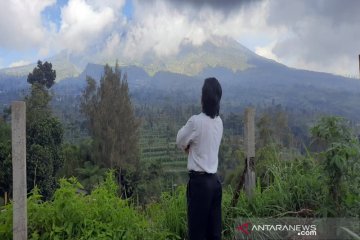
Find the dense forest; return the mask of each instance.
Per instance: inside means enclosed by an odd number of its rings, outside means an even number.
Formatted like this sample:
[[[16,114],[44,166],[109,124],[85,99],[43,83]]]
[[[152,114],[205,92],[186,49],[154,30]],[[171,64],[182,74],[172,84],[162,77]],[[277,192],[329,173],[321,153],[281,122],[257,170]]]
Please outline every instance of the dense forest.
[[[127,74],[121,70],[117,64],[113,67],[106,65],[99,80],[89,76],[80,96],[59,97],[52,91],[57,76],[50,62],[40,62],[28,76],[29,89],[23,93],[27,108],[27,170],[29,239],[186,239],[187,228],[185,195],[187,178],[186,162],[187,156],[176,148],[175,140],[177,132],[190,116],[201,112],[200,100],[186,100],[180,93],[174,92],[171,98],[163,98],[160,92],[149,101],[140,90],[130,93]],[[221,105],[221,115],[224,125],[224,133],[219,154],[219,173],[223,186],[223,239],[234,239],[239,233],[236,229],[240,217],[253,218],[257,217],[360,218],[360,134],[358,122],[338,116],[325,116],[313,109],[284,107],[273,99],[272,103],[252,105],[256,108],[256,168],[257,185],[253,197],[249,198],[242,191],[235,207],[230,204],[235,188],[244,169],[243,122],[243,111],[246,106],[234,108],[229,102]],[[10,109],[5,107],[0,120],[0,239],[12,239],[12,186]],[[335,233],[339,237],[352,236],[354,229]]]

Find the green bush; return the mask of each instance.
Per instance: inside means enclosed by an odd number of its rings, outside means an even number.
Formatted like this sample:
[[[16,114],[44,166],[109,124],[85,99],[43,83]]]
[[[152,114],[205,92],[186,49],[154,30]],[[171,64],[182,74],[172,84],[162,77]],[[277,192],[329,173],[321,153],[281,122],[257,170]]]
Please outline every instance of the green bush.
[[[186,186],[180,186],[170,192],[163,192],[160,198],[145,206],[136,206],[129,200],[125,200],[118,197],[118,188],[112,173],[108,173],[104,181],[88,195],[84,195],[82,185],[74,178],[60,180],[60,187],[55,193],[52,200],[44,203],[37,187],[33,190],[28,198],[28,227],[29,239],[157,239],[187,239]],[[223,239],[233,239],[237,222],[240,217],[254,218],[259,217],[308,217],[327,217],[333,209],[333,205],[329,203],[329,189],[326,184],[328,180],[323,167],[318,161],[309,157],[299,157],[299,158],[287,161],[275,161],[267,168],[265,175],[269,176],[269,184],[264,187],[259,179],[253,196],[250,200],[242,191],[236,207],[229,207],[233,194],[230,186],[223,188],[222,214],[223,220]],[[12,203],[0,209],[0,239],[12,239]],[[359,217],[360,204],[360,196],[347,190],[348,194],[344,196],[344,206],[346,216]]]
[[[35,188],[28,199],[28,229],[29,239],[135,239],[161,239],[161,233],[151,229],[149,224],[145,217],[136,210],[129,201],[117,197],[117,192],[118,188],[111,173],[109,173],[105,182],[98,187],[89,195],[85,195],[81,193],[82,185],[74,178],[60,180],[60,188],[56,191],[52,201],[42,202],[38,189]],[[12,239],[12,204],[10,204],[0,213],[0,239]]]
[[[267,174],[271,180],[270,185],[262,188],[260,179],[258,177],[256,188],[252,197],[248,198],[244,192],[241,192],[237,205],[234,207],[230,207],[229,199],[232,196],[231,189],[225,190],[223,200],[224,207],[223,212],[226,215],[224,221],[224,231],[225,239],[233,239],[235,234],[235,227],[237,226],[239,218],[282,217],[322,217],[326,211],[326,200],[327,192],[325,180],[322,176],[322,172],[320,166],[319,167],[313,159],[306,158],[289,161],[275,161],[268,167]]]
[[[151,220],[155,229],[162,231],[166,235],[166,239],[182,239],[186,238],[187,234],[187,225],[186,202],[186,191],[185,186],[179,186],[172,194],[167,192],[163,193],[162,194],[159,202],[148,205],[147,210],[147,215]]]

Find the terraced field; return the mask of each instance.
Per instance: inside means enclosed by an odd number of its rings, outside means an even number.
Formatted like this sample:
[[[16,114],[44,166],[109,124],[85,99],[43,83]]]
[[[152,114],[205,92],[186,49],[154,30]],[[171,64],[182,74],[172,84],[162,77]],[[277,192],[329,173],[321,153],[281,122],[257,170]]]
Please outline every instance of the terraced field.
[[[143,124],[140,133],[140,139],[139,143],[141,152],[141,161],[148,162],[156,162],[161,163],[163,170],[166,175],[179,175],[184,176],[187,172],[186,164],[187,166],[187,156],[181,151],[177,149],[176,142],[176,138],[177,130],[182,126],[175,123],[175,121],[170,119],[166,117],[158,116],[155,120],[156,123],[151,126],[148,124]]]
[[[163,189],[172,190],[177,184],[186,184],[188,179],[187,162],[187,155],[177,148],[176,143],[176,136],[179,129],[185,124],[189,117],[200,112],[199,106],[192,105],[187,106],[168,104],[170,105],[165,105],[160,108],[156,108],[150,105],[144,105],[136,107],[136,112],[138,117],[141,121],[139,145],[141,154],[141,161],[145,164],[154,164],[153,167],[157,168],[158,167],[162,177],[161,184]]]

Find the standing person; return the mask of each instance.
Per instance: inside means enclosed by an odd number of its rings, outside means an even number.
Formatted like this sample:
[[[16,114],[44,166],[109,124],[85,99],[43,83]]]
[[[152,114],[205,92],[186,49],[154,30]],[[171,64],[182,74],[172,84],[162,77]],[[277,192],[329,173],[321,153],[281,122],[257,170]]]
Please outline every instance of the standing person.
[[[215,78],[206,78],[202,88],[201,105],[202,103],[202,112],[197,115],[193,115],[179,131],[176,138],[177,146],[188,154],[188,160],[187,167],[189,171],[189,180],[187,186],[188,235],[190,240],[213,240],[221,239],[221,211],[222,187],[219,179],[217,175],[219,148],[223,132],[223,124],[219,114],[222,89],[219,81]]]

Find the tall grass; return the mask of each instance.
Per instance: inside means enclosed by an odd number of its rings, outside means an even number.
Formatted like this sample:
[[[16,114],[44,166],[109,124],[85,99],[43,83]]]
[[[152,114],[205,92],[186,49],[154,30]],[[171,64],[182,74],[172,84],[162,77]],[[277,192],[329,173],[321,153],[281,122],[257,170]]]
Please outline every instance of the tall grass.
[[[82,185],[74,178],[60,180],[60,185],[51,201],[42,202],[38,189],[34,189],[28,199],[29,239],[161,239],[187,239],[186,186],[180,186],[170,192],[164,192],[159,199],[142,208],[131,203],[131,200],[124,200],[117,196],[118,187],[111,173],[109,173],[105,181],[88,195],[81,193]],[[223,239],[234,239],[239,218],[280,217],[325,217],[329,216],[334,207],[330,201],[326,176],[322,167],[316,160],[310,157],[298,157],[290,161],[280,161],[276,160],[269,164],[263,176],[268,176],[268,185],[264,185],[260,178],[257,179],[257,185],[252,198],[248,198],[242,191],[236,207],[229,207],[233,193],[231,187],[224,187],[222,204],[223,214]],[[12,239],[12,203],[0,209],[0,239]],[[359,218],[360,208],[360,197],[349,190],[346,196],[347,202],[343,206],[346,216]]]
[[[185,186],[179,186],[175,191],[171,193],[167,192],[163,193],[161,197],[159,202],[153,203],[148,205],[146,213],[152,223],[154,228],[166,233],[166,239],[182,239],[186,238],[187,234],[187,224],[186,201],[186,191]]]

